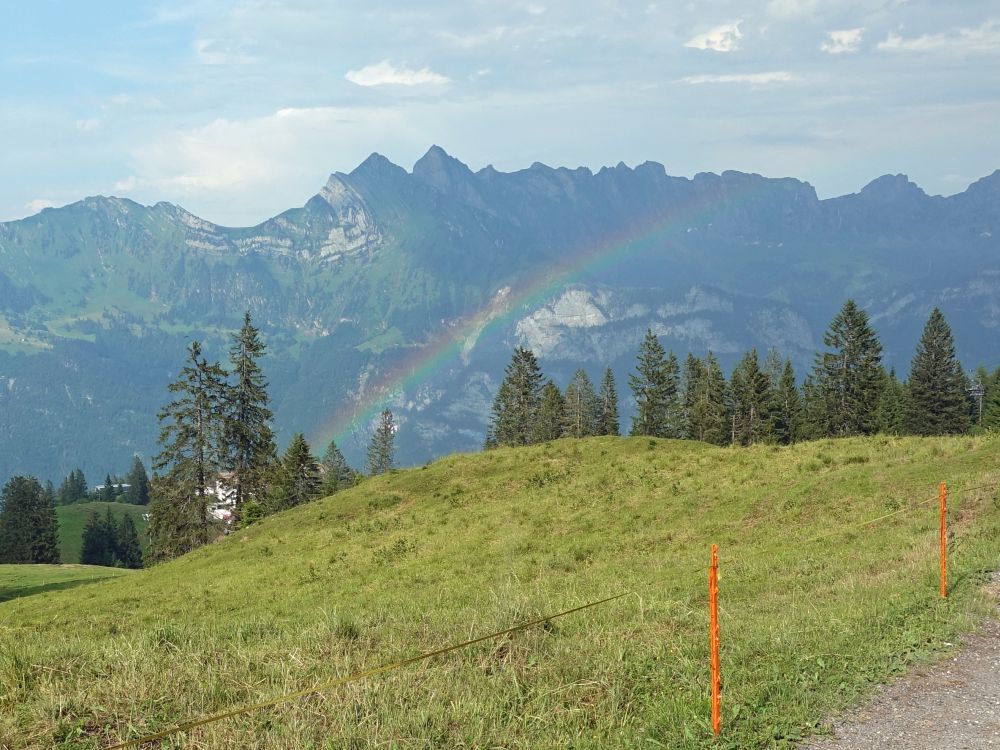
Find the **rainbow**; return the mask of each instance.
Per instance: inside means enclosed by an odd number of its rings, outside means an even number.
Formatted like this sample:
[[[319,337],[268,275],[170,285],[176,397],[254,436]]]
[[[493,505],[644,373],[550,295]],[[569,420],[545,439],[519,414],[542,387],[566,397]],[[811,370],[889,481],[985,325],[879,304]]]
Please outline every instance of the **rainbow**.
[[[517,288],[504,288],[475,313],[448,326],[423,345],[413,347],[414,351],[394,367],[379,376],[375,382],[364,384],[362,398],[329,416],[314,432],[315,445],[321,452],[332,439],[340,446],[353,438],[356,442],[360,430],[365,430],[379,412],[399,393],[416,388],[466,355],[475,343],[494,332],[502,329],[522,311],[547,301],[561,289],[583,277],[616,265],[642,243],[664,239],[673,234],[680,234],[722,204],[724,200],[691,201],[665,216],[606,240],[589,249],[571,254]],[[725,195],[724,203],[741,202],[757,191],[754,187]]]

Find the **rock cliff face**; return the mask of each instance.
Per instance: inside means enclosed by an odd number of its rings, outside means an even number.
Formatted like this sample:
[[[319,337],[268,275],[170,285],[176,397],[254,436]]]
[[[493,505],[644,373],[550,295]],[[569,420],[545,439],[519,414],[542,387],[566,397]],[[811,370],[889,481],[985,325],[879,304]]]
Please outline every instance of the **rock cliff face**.
[[[805,373],[831,316],[849,295],[868,310],[885,343],[887,361],[905,373],[921,326],[934,305],[940,305],[954,328],[965,365],[1000,364],[1000,170],[951,197],[929,196],[903,175],[880,177],[855,194],[822,201],[805,181],[732,172],[673,178],[660,164],[570,169],[537,165],[509,174],[487,167],[476,172],[435,146],[408,172],[375,153],[349,174],[335,173],[312,200],[251,228],[223,228],[167,203],[146,207],[124,199],[95,197],[0,226],[0,393],[0,477],[24,470],[54,477],[78,465],[100,475],[126,466],[131,453],[153,451],[156,411],[192,337],[220,357],[244,310],[250,308],[269,342],[268,368],[280,435],[303,429],[315,442],[337,429],[349,456],[358,461],[367,437],[363,417],[385,402],[398,410],[400,458],[407,463],[480,444],[493,394],[513,345],[531,346],[560,386],[581,365],[596,378],[606,365],[615,369],[628,411],[625,381],[639,341],[649,327],[680,355],[713,351],[727,368],[749,347],[781,349]]]

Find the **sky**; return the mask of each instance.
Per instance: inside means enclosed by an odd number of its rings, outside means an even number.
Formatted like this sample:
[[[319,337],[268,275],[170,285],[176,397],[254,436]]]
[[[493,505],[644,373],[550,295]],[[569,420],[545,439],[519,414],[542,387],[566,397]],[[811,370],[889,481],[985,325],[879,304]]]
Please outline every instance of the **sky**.
[[[309,199],[335,170],[348,172],[374,151],[407,168],[435,143],[476,170],[489,164],[508,172],[537,162],[568,167],[661,162],[674,176],[732,169],[808,180],[823,198],[857,191],[877,175],[904,172],[931,194],[954,194],[1000,165],[1000,0],[757,0],[749,2],[615,2],[611,0],[493,0],[398,2],[318,0],[207,0],[200,2],[0,0],[0,222],[92,195],[116,195],[147,203],[168,200],[218,224],[251,225]]]

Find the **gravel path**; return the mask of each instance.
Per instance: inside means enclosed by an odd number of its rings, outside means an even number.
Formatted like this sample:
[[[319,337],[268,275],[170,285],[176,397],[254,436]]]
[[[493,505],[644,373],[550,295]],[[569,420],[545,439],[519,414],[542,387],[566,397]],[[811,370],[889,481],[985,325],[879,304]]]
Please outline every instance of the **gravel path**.
[[[815,739],[802,745],[802,750],[871,750],[877,748],[896,750],[1000,750],[1000,620],[990,620],[979,632],[967,638],[961,651],[944,663],[917,670],[882,690],[871,703],[835,722],[833,737]],[[993,575],[992,592],[1000,599],[1000,571]]]

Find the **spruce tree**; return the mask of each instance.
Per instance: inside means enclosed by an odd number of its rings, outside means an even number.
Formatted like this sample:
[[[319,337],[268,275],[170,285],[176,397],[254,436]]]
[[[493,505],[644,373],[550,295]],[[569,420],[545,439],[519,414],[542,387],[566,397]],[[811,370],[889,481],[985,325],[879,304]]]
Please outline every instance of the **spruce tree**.
[[[970,421],[966,378],[955,353],[954,341],[950,328],[939,309],[935,308],[927,321],[913,360],[907,385],[908,391],[904,414],[904,426],[907,432],[918,435],[936,435],[964,433],[968,430]]]
[[[598,415],[599,404],[591,382],[584,369],[577,369],[572,379],[566,389],[565,398],[565,435],[569,437],[581,438],[596,435],[598,427]]]
[[[302,433],[295,433],[282,458],[278,474],[279,478],[271,505],[273,510],[281,510],[301,505],[317,498],[320,494],[321,480],[319,464],[312,455],[309,446]]]
[[[797,386],[794,370],[790,359],[786,359],[777,382],[773,384],[771,411],[773,432],[774,439],[781,444],[790,444],[799,439],[801,416],[801,401]]]
[[[814,440],[827,436],[827,414],[826,405],[823,395],[812,374],[806,376],[802,389],[802,405],[800,415],[799,440]]]
[[[598,435],[611,435],[620,436],[620,423],[618,409],[618,399],[614,374],[609,366],[604,372],[598,397],[599,414],[598,419]]]
[[[91,512],[83,531],[80,564],[111,567],[115,565],[114,540],[109,533],[108,524],[95,512]]]
[[[817,354],[813,380],[822,398],[824,409],[823,423],[824,432],[830,436],[845,436],[871,434],[877,429],[877,407],[882,385],[881,344],[869,323],[867,314],[852,300],[848,300],[834,319],[824,336],[824,345],[832,350]]]
[[[774,399],[771,388],[771,382],[767,374],[761,370],[756,349],[753,349],[743,357],[734,370],[731,379],[732,419],[732,441],[741,445],[749,445],[770,440],[772,436],[772,429],[770,409]]]
[[[149,502],[149,479],[144,464],[137,454],[135,455],[126,481],[129,487],[126,493],[126,501],[135,505],[147,505]]]
[[[15,476],[6,483],[0,495],[0,563],[22,564],[31,563],[59,563],[58,522],[54,505],[47,496],[43,488],[34,477]]]
[[[333,494],[338,491],[353,486],[357,483],[357,473],[350,467],[335,441],[331,440],[320,463],[322,471],[322,492],[327,495]]]
[[[903,421],[904,407],[906,400],[906,386],[897,378],[894,367],[889,372],[884,374],[883,384],[877,409],[877,423],[879,432],[891,435],[903,435],[904,428]]]
[[[104,502],[114,502],[116,498],[114,483],[109,473],[105,479],[105,481],[100,494],[100,500]]]
[[[696,423],[696,414],[699,394],[704,389],[704,380],[706,376],[705,363],[690,352],[686,357],[682,372],[682,379],[683,431],[684,437],[695,440],[694,433],[698,427]]]
[[[154,470],[162,473],[155,477],[151,487],[150,556],[157,561],[181,555],[210,541],[212,534],[208,506],[214,497],[214,488],[226,459],[226,373],[216,362],[211,364],[204,358],[199,342],[193,342],[188,349],[188,362],[182,369],[178,380],[168,387],[175,397],[158,415],[162,426],[159,441],[161,449],[154,461]]]
[[[130,513],[124,513],[118,528],[117,551],[118,562],[122,567],[130,569],[143,568],[143,559],[140,542],[134,522]]]
[[[1000,430],[1000,366],[991,375],[987,382],[986,390],[987,390],[984,400],[984,412],[982,425],[984,429],[995,430]]]
[[[268,407],[267,382],[257,361],[265,354],[266,346],[261,340],[259,330],[253,326],[250,314],[247,310],[241,330],[234,335],[229,354],[235,382],[227,392],[227,421],[228,467],[232,473],[235,492],[235,514],[238,518],[245,499],[264,495],[268,471],[275,459],[275,447],[271,427],[272,413]]]
[[[396,430],[392,412],[388,409],[384,409],[379,416],[378,423],[369,443],[366,466],[366,470],[370,476],[380,475],[390,471],[394,465],[394,442]]]
[[[531,442],[535,443],[551,441],[560,438],[565,434],[567,429],[566,408],[566,402],[561,392],[552,380],[548,380],[542,388]]]
[[[668,359],[658,337],[648,328],[637,356],[636,374],[629,375],[629,384],[636,401],[637,409],[632,419],[631,435],[645,435],[657,437],[680,437],[682,413],[678,392],[679,380],[677,361],[672,353]]]
[[[520,446],[529,444],[533,441],[535,430],[534,426],[540,401],[543,377],[535,355],[529,350],[522,347],[517,347],[506,369],[505,376],[493,404],[489,435],[498,446]]]
[[[730,430],[727,406],[728,398],[728,384],[717,360],[712,352],[708,353],[700,369],[701,373],[692,384],[694,390],[688,416],[687,436],[692,439],[717,445],[727,445],[730,441]]]

